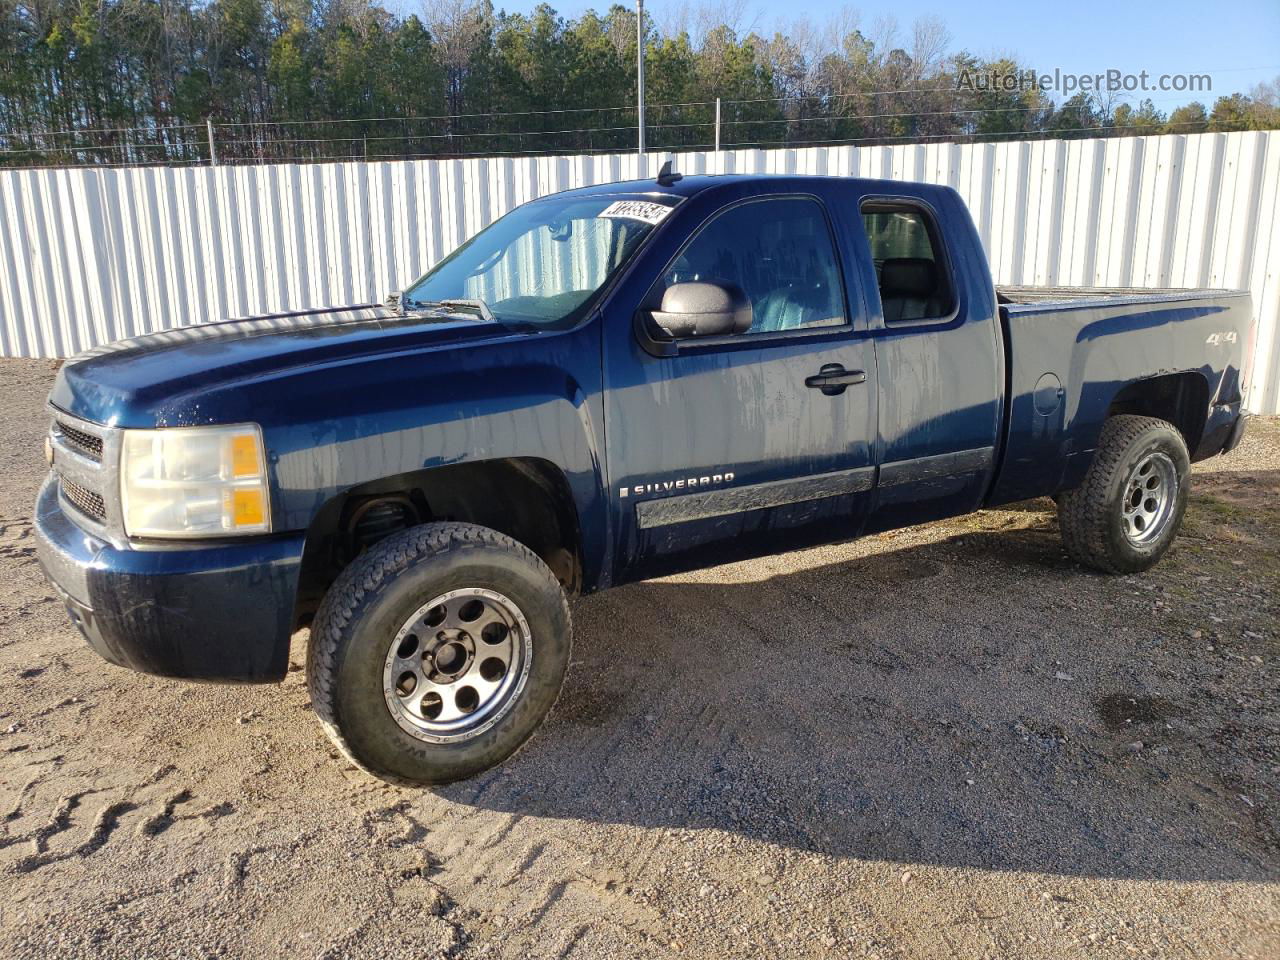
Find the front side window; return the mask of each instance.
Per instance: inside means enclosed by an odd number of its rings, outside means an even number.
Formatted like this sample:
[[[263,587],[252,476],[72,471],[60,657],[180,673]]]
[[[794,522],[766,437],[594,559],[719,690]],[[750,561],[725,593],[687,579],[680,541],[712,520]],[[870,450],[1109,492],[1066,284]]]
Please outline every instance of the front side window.
[[[672,211],[675,198],[629,199],[612,196],[553,198],[526,203],[480,232],[405,291],[403,302],[406,309],[427,308],[447,301],[481,301],[497,321],[557,328],[571,326],[585,316],[600,289],[629,261],[647,234]]]
[[[874,203],[863,206],[862,218],[875,267],[885,322],[890,324],[944,318],[951,313],[953,306],[945,271],[927,215],[921,210],[912,206]]]
[[[752,307],[752,323],[747,333],[775,332],[805,328],[846,324],[843,290],[835,251],[824,210],[810,198],[779,198],[749,202],[729,209],[704,226],[663,275],[662,289],[684,282],[707,282],[738,287],[746,296]]]

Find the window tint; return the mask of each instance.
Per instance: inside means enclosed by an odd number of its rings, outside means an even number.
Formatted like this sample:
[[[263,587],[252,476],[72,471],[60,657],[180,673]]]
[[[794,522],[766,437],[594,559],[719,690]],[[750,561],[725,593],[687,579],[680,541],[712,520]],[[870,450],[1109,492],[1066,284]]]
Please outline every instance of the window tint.
[[[842,287],[834,248],[824,212],[815,201],[804,198],[783,198],[744,203],[718,216],[697,234],[663,277],[663,288],[679,282],[704,281],[740,286],[752,304],[753,319],[749,333],[773,332],[812,327],[841,325],[846,322]]]
[[[911,207],[894,208],[878,205],[863,210],[862,217],[876,271],[885,321],[891,323],[914,321],[945,317],[951,313],[953,303],[946,277],[944,265],[936,248],[926,213]]]

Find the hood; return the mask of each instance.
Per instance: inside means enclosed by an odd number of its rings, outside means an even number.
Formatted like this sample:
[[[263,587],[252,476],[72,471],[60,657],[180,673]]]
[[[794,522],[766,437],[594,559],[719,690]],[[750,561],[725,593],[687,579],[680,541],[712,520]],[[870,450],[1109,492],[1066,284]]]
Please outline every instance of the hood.
[[[77,417],[105,425],[160,426],[202,422],[189,401],[196,396],[305,367],[333,364],[390,352],[459,345],[514,334],[501,324],[452,315],[439,317],[400,316],[380,305],[360,305],[218,322],[147,335],[98,347],[63,363],[49,397],[52,405]]]

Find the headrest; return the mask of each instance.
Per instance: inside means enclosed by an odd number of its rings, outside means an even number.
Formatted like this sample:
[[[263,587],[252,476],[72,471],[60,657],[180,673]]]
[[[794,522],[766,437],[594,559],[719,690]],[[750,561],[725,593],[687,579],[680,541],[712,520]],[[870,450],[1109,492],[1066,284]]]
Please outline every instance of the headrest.
[[[932,297],[937,289],[938,272],[934,261],[923,258],[892,258],[883,261],[880,280],[881,296],[908,297],[926,299]]]

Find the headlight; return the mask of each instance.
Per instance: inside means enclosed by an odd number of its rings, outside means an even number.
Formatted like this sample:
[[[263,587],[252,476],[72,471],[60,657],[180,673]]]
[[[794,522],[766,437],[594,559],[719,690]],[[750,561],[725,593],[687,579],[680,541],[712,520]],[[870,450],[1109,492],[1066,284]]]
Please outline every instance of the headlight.
[[[121,466],[121,491],[125,532],[131,537],[209,537],[268,532],[270,528],[270,504],[261,431],[255,423],[230,426],[173,428],[150,430],[125,430]]]

